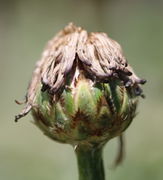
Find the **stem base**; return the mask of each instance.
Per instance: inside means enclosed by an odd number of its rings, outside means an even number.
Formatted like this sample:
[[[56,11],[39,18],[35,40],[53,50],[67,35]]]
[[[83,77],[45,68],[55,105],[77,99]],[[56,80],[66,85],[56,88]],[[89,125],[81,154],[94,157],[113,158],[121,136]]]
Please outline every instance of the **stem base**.
[[[79,145],[75,150],[77,158],[78,166],[79,176],[79,180],[103,180],[105,179],[104,170],[102,155],[102,147],[90,147],[82,145]]]

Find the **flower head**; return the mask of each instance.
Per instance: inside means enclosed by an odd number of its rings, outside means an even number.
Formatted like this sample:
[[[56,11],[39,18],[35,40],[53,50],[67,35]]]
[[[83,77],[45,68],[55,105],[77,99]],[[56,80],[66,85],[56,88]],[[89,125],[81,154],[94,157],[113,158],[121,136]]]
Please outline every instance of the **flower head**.
[[[37,62],[35,70],[27,92],[26,106],[20,114],[15,117],[16,121],[31,111],[34,117],[36,125],[48,136],[57,141],[72,144],[84,143],[84,142],[92,144],[99,143],[104,143],[110,139],[121,134],[129,125],[134,117],[139,96],[143,97],[142,90],[140,86],[145,83],[145,80],[141,79],[136,75],[124,56],[120,45],[115,41],[110,38],[104,33],[89,33],[80,27],[77,27],[71,23],[56,35],[48,44],[43,53],[41,60]]]

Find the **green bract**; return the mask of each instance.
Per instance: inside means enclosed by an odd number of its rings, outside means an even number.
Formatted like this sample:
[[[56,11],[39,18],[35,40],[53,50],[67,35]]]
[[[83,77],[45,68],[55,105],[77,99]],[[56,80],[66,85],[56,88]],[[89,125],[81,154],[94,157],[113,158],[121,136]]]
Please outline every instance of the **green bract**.
[[[35,123],[45,134],[51,138],[60,142],[72,144],[72,145],[80,143],[88,143],[92,144],[99,143],[104,143],[108,140],[116,136],[119,136],[129,125],[134,117],[138,98],[135,96],[122,85],[118,82],[102,83],[97,83],[93,85],[89,79],[83,78],[78,81],[74,89],[69,88],[65,88],[60,96],[59,100],[55,104],[51,100],[51,96],[46,91],[44,92],[41,91],[41,84],[37,91],[37,95],[35,103],[37,105],[32,109],[32,113],[35,119]]]

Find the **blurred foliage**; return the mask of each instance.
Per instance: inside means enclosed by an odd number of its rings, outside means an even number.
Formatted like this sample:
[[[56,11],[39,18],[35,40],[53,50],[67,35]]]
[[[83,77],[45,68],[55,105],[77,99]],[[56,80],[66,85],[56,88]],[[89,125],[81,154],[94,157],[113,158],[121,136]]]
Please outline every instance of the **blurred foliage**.
[[[77,168],[75,156],[72,147],[53,142],[43,135],[32,123],[32,118],[30,115],[24,118],[17,124],[14,123],[14,116],[22,108],[14,104],[14,99],[19,99],[24,97],[28,83],[31,77],[35,62],[39,59],[43,48],[46,42],[53,37],[56,32],[65,26],[68,22],[72,21],[90,31],[102,31],[107,32],[109,36],[118,41],[122,46],[129,62],[134,68],[138,75],[147,79],[148,83],[143,87],[147,97],[145,100],[141,100],[138,111],[139,112],[133,123],[126,133],[126,158],[123,165],[114,170],[110,169],[113,160],[116,153],[117,142],[115,138],[105,147],[104,156],[106,173],[107,179],[117,180],[119,179],[146,180],[163,180],[163,145],[162,141],[163,133],[162,129],[163,125],[162,119],[163,115],[163,62],[162,58],[163,36],[163,1],[159,0],[71,0],[32,0],[0,0],[0,80],[1,84],[0,103],[0,113],[1,117],[0,126],[0,179],[5,180],[45,180],[59,179],[64,180],[73,180],[77,179]]]

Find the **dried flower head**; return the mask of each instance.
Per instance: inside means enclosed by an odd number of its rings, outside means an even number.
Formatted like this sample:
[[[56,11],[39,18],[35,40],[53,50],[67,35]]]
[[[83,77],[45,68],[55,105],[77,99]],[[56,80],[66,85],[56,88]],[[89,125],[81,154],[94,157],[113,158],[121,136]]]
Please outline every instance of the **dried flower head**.
[[[41,60],[37,62],[35,70],[26,95],[26,105],[22,112],[14,118],[16,121],[27,114],[31,109],[35,120],[36,125],[40,127],[46,135],[57,141],[73,144],[86,143],[90,144],[103,143],[116,136],[120,136],[124,130],[128,127],[134,117],[139,96],[143,96],[140,85],[145,83],[145,80],[141,79],[136,75],[124,56],[120,45],[115,41],[110,38],[104,33],[89,33],[80,27],[77,27],[71,23],[56,35],[48,44],[43,53]]]

